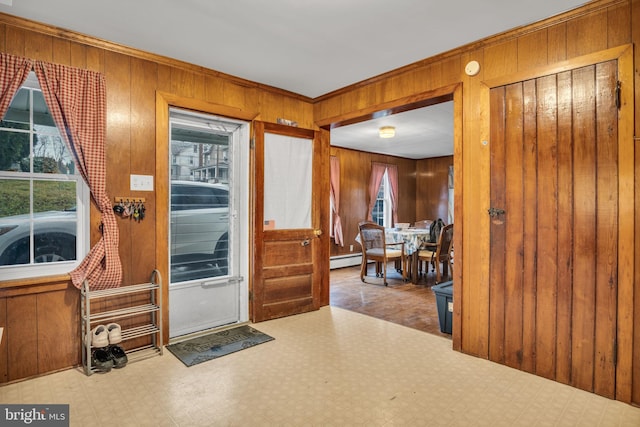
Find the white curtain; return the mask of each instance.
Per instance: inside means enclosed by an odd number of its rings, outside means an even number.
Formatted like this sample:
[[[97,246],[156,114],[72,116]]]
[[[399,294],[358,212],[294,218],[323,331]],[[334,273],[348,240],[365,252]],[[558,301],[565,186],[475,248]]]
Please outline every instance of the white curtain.
[[[290,229],[311,228],[312,194],[312,172],[313,140],[301,138],[265,133],[264,176],[264,222],[270,221],[270,226],[276,229]]]

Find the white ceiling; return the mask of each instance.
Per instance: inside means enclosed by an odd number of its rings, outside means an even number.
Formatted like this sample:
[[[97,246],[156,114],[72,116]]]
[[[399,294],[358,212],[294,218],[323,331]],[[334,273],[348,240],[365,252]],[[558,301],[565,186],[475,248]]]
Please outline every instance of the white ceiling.
[[[363,151],[415,159],[453,155],[453,101],[438,104],[342,127],[331,129],[331,145]],[[396,130],[396,137],[388,139],[380,138],[378,131],[381,126],[394,126]]]
[[[586,0],[448,0],[217,0],[112,0],[107,2],[94,0],[0,0],[0,11],[190,63],[314,98],[360,81],[509,29],[531,23],[584,4]],[[398,137],[394,139],[396,146],[404,145],[400,135],[412,133],[401,128],[398,123]],[[332,131],[332,140],[341,139],[340,132],[352,132],[345,127]],[[426,147],[433,143],[410,140],[406,145]],[[396,154],[405,157],[428,157],[406,148],[408,154]],[[405,119],[389,116],[388,121]],[[441,118],[432,121],[442,124]],[[353,125],[356,129],[366,125]]]

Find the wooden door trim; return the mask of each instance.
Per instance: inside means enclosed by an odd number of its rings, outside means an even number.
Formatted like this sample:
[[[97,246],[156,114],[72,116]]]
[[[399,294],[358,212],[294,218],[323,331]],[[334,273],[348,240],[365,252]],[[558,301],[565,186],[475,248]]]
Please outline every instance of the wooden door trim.
[[[163,280],[162,294],[164,305],[162,309],[162,320],[161,331],[164,343],[169,341],[169,291],[168,282],[169,276],[168,255],[168,225],[163,219],[168,218],[169,212],[168,200],[169,196],[169,107],[176,107],[244,121],[252,122],[259,114],[236,108],[204,101],[200,99],[184,97],[161,91],[156,91],[156,116],[155,199],[156,203],[155,210],[155,233],[156,239],[155,264]]]
[[[457,83],[450,85],[419,93],[408,96],[348,113],[327,118],[317,122],[316,125],[321,128],[330,129],[370,120],[379,117],[383,113],[386,115],[394,114],[453,100],[453,95],[457,88],[462,84]]]
[[[634,204],[635,199],[634,130],[634,86],[633,63],[633,46],[629,44],[578,57],[547,66],[516,73],[482,82],[480,97],[482,108],[486,113],[481,115],[484,119],[481,125],[481,141],[490,141],[491,118],[488,113],[489,109],[490,89],[558,73],[617,59],[618,67],[618,79],[621,83],[620,106],[618,113],[618,179],[619,195],[618,204],[619,208],[618,227],[618,276],[617,351],[615,399],[631,404],[633,376],[634,300],[635,219]],[[485,242],[485,249],[489,251],[489,242]]]
[[[560,73],[578,68],[612,60],[619,60],[624,56],[630,54],[632,58],[633,47],[630,43],[598,52],[577,57],[545,66],[538,67],[483,81],[482,83],[489,89],[514,83]]]

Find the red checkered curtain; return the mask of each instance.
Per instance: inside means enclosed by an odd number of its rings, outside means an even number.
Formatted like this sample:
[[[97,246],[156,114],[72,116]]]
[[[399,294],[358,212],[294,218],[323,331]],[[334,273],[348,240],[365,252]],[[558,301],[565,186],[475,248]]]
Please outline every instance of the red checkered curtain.
[[[104,76],[100,73],[39,61],[35,61],[34,68],[46,102],[54,120],[75,159],[75,164],[90,189],[92,198],[101,212],[102,236],[99,242],[92,247],[89,253],[76,269],[70,273],[73,284],[79,289],[83,282],[86,278],[92,291],[120,286],[122,279],[122,268],[118,250],[119,239],[117,222],[106,189],[105,133],[106,127],[106,86]]]
[[[0,53],[0,118],[4,117],[15,94],[25,81],[32,67],[32,60],[25,58],[13,56],[5,53]]]

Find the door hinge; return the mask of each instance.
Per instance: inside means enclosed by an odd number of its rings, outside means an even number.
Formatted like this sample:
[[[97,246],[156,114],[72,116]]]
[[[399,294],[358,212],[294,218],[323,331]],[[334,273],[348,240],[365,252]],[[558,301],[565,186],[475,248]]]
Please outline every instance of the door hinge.
[[[255,137],[251,137],[253,138],[250,138],[250,149],[254,149],[255,147]]]
[[[621,107],[621,82],[619,81],[618,80],[616,84],[615,95],[615,100],[616,106],[619,110]]]
[[[613,350],[613,365],[616,366],[617,366],[617,361],[618,347],[617,340],[614,341]]]
[[[249,301],[252,301],[253,297],[253,294],[251,290],[250,289],[248,297]]]

